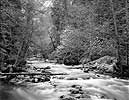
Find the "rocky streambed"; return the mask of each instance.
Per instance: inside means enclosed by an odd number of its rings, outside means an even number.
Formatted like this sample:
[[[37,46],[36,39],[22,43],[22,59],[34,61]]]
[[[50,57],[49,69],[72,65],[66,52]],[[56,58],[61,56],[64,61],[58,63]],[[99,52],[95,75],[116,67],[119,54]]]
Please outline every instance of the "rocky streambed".
[[[19,84],[23,86],[13,86],[0,83],[0,100],[129,100],[129,80],[128,80],[113,78],[111,76],[98,74],[94,73],[95,72],[84,73],[83,70],[79,69],[73,69],[73,66],[67,66],[62,64],[46,63],[39,61],[33,61],[31,65],[31,66],[35,67],[37,71],[42,72],[43,72],[43,68],[47,68],[45,71],[52,73],[67,73],[67,75],[58,75],[50,76],[48,81],[36,81],[37,80],[39,76],[37,76],[35,76],[35,81],[25,81],[24,81]],[[29,80],[30,77],[26,76],[28,79]],[[78,67],[82,67],[80,66],[75,66]],[[29,71],[33,71],[35,70],[31,70]],[[44,77],[42,76],[40,76],[40,77]]]

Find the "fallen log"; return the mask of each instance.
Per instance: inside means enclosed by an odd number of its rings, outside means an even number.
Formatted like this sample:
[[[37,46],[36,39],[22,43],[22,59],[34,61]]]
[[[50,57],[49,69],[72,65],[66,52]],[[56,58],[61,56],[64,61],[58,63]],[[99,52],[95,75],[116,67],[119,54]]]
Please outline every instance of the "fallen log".
[[[0,75],[4,76],[7,75],[53,75],[51,76],[56,75],[69,75],[66,73],[0,73]]]
[[[84,67],[70,67],[72,68],[67,68],[70,69],[82,69]]]

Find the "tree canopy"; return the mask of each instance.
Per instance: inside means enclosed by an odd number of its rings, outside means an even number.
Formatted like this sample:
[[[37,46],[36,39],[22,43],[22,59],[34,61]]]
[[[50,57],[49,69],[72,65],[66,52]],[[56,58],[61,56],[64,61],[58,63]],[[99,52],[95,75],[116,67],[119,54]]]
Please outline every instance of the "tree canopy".
[[[79,64],[85,57],[87,60],[86,62],[94,60],[107,55],[116,57],[118,60],[118,65],[117,65],[121,72],[123,72],[125,68],[122,66],[129,66],[129,0],[1,0],[0,25],[1,25],[0,34],[0,64],[1,68],[8,65],[4,65],[8,59],[15,59],[13,65],[18,67],[21,60],[25,60],[29,57],[40,54],[44,59],[57,59],[60,63]]]

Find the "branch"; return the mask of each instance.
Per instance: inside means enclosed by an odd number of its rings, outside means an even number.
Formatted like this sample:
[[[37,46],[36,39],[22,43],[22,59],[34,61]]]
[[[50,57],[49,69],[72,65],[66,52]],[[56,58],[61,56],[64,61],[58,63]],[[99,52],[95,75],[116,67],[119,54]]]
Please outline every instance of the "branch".
[[[122,8],[121,10],[115,12],[115,14],[118,14],[125,10],[126,10],[126,8]]]

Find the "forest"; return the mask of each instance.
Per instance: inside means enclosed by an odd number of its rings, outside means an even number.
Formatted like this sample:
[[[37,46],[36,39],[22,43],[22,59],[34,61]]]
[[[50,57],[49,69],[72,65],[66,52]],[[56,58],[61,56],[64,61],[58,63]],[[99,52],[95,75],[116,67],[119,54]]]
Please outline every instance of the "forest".
[[[0,42],[0,85],[4,83],[9,84],[21,85],[21,83],[27,84],[28,82],[33,83],[39,83],[43,82],[45,85],[47,81],[48,82],[52,83],[53,79],[58,88],[64,84],[72,84],[72,88],[77,88],[70,90],[70,93],[76,94],[76,96],[66,95],[65,96],[66,92],[61,92],[65,95],[60,96],[59,100],[124,100],[128,100],[129,86],[129,81],[128,83],[129,75],[129,0],[1,0],[0,3]],[[84,87],[79,87],[83,82],[78,82],[80,78],[89,83],[85,84],[95,85],[88,79],[94,78],[93,82],[105,82],[105,84],[113,79],[114,84],[120,85],[113,78],[120,79],[121,84],[126,84],[127,86],[121,88],[126,91],[124,95],[128,98],[120,97],[118,97],[119,93],[115,95],[107,94],[106,95],[107,91],[114,93],[109,90],[103,91],[99,91],[100,94],[102,92],[101,97],[92,93],[84,95],[85,99],[83,99],[82,94],[76,90]],[[44,98],[41,99],[37,94],[33,94],[34,98],[28,99],[30,98],[18,99],[18,97],[10,99],[2,97],[2,90],[4,86],[0,86],[0,100],[57,100],[57,99],[48,98],[43,94]],[[75,81],[79,86],[67,81],[70,80]],[[98,83],[99,88],[102,86]],[[106,83],[104,79],[108,79]],[[62,80],[66,80],[66,82],[62,82]],[[55,81],[59,81],[57,85]],[[103,92],[106,94],[102,96]],[[104,80],[98,80],[99,78]],[[10,87],[13,85],[7,85]],[[26,91],[26,95],[29,95]],[[77,96],[81,95],[81,97]]]

